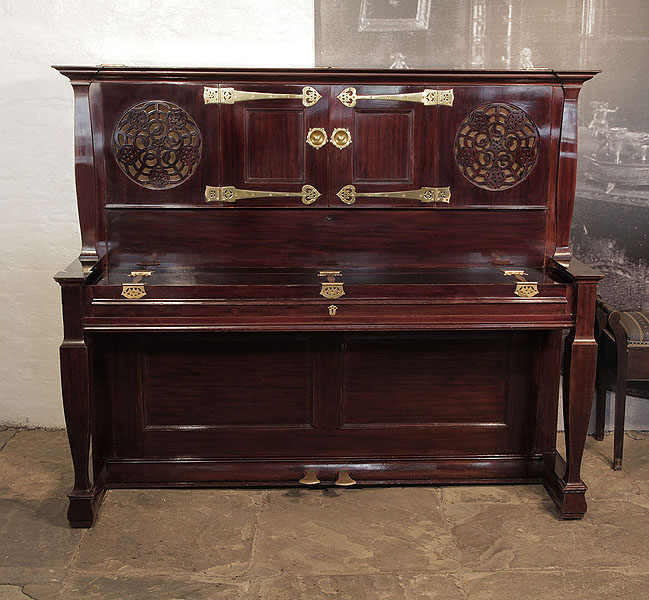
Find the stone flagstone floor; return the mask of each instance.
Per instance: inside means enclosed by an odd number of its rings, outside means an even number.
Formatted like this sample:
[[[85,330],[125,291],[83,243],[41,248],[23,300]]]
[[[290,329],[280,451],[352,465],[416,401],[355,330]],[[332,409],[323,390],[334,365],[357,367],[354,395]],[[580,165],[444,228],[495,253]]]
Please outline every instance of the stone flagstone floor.
[[[649,597],[649,435],[629,432],[625,441],[624,471],[611,471],[612,435],[601,443],[588,438],[583,477],[589,486],[589,511],[583,522],[561,522],[541,486],[485,486],[388,488],[239,490],[109,490],[96,527],[90,530],[70,530],[65,522],[66,495],[71,479],[69,452],[64,431],[0,430],[0,599],[205,600],[307,600],[335,598],[339,600],[483,600],[628,599]]]

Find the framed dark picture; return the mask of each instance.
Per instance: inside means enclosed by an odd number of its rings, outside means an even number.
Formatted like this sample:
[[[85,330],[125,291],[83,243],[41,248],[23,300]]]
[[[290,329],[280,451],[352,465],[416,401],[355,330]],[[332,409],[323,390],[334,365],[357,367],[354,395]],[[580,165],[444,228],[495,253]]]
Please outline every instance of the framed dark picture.
[[[360,9],[359,26],[359,31],[408,31],[427,30],[429,25],[430,0],[362,0]]]

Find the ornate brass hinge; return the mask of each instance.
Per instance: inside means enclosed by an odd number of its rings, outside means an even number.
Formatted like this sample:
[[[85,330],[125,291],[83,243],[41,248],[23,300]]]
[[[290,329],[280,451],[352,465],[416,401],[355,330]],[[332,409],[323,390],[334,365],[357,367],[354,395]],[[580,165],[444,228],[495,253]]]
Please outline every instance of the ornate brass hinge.
[[[365,192],[361,193],[357,192],[354,185],[346,185],[336,194],[343,203],[350,205],[355,203],[356,197],[378,197],[385,198],[414,199],[419,200],[423,203],[449,203],[451,195],[450,187],[442,187],[438,188],[432,187],[424,187],[414,190],[383,192]]]
[[[322,282],[320,295],[328,299],[337,299],[345,294],[343,286],[343,282],[336,282],[335,278],[342,275],[341,271],[320,271],[317,277],[326,277],[328,281]],[[330,309],[330,315],[331,313],[331,307]]]
[[[310,185],[304,185],[301,192],[287,192],[265,191],[238,189],[232,186],[224,186],[220,187],[206,186],[205,193],[205,198],[206,202],[222,202],[233,203],[244,199],[267,198],[282,197],[280,198],[300,197],[303,204],[308,205],[313,204],[317,199],[321,195],[316,188]]]
[[[528,274],[523,270],[504,270],[503,272],[505,276],[514,276],[517,280],[516,287],[514,293],[518,296],[524,298],[529,298],[539,294],[537,282],[531,282],[526,280],[524,276]]]
[[[441,105],[452,106],[454,98],[453,89],[443,90],[424,89],[420,92],[389,94],[359,95],[354,87],[346,87],[337,97],[343,105],[350,107],[355,107],[357,100],[383,100],[402,101],[420,103],[428,106],[433,105]]]
[[[301,99],[304,106],[309,107],[315,105],[322,96],[315,88],[306,85],[299,94],[291,93],[270,93],[254,92],[237,90],[231,87],[204,87],[204,98],[205,104],[233,104],[237,102],[260,100],[291,99]]]
[[[131,282],[122,284],[122,291],[121,295],[129,299],[138,299],[143,297],[146,295],[145,284],[141,283],[141,278],[151,276],[153,271],[131,271],[129,276],[134,278]]]

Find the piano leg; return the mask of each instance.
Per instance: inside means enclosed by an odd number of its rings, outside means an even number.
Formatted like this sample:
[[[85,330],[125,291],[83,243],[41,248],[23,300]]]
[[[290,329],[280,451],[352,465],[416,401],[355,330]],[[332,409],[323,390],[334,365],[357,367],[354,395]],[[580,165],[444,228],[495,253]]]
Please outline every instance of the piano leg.
[[[591,284],[583,283],[577,285],[577,298],[576,323],[567,338],[564,353],[563,384],[563,407],[566,449],[566,461],[556,452],[555,466],[549,465],[544,484],[557,506],[563,519],[579,519],[583,517],[587,509],[585,494],[587,487],[580,477],[580,469],[593,401],[596,371],[597,345],[593,335],[595,298],[596,286]]]
[[[64,322],[64,339],[60,349],[60,356],[63,402],[68,436],[74,468],[74,486],[69,495],[68,520],[71,527],[91,527],[104,495],[104,489],[96,476],[93,484],[89,471],[91,432],[91,399],[92,389],[90,361],[91,354],[82,334],[79,315],[75,313],[81,305],[80,300],[81,288],[77,286],[63,286]]]

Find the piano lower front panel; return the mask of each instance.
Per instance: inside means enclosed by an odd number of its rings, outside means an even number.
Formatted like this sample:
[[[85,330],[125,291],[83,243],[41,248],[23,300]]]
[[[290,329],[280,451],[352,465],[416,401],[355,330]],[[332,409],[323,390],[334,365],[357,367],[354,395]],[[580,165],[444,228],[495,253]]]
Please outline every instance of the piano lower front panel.
[[[168,333],[103,333],[92,336],[96,368],[111,385],[97,379],[97,410],[110,425],[112,443],[103,445],[109,484],[176,485],[192,482],[202,484],[295,484],[309,464],[334,480],[337,468],[350,468],[358,482],[456,481],[462,472],[466,480],[531,480],[539,475],[542,455],[555,449],[547,434],[556,424],[556,411],[541,408],[538,399],[556,393],[559,376],[538,377],[550,342],[560,331],[498,331],[414,332]]]

